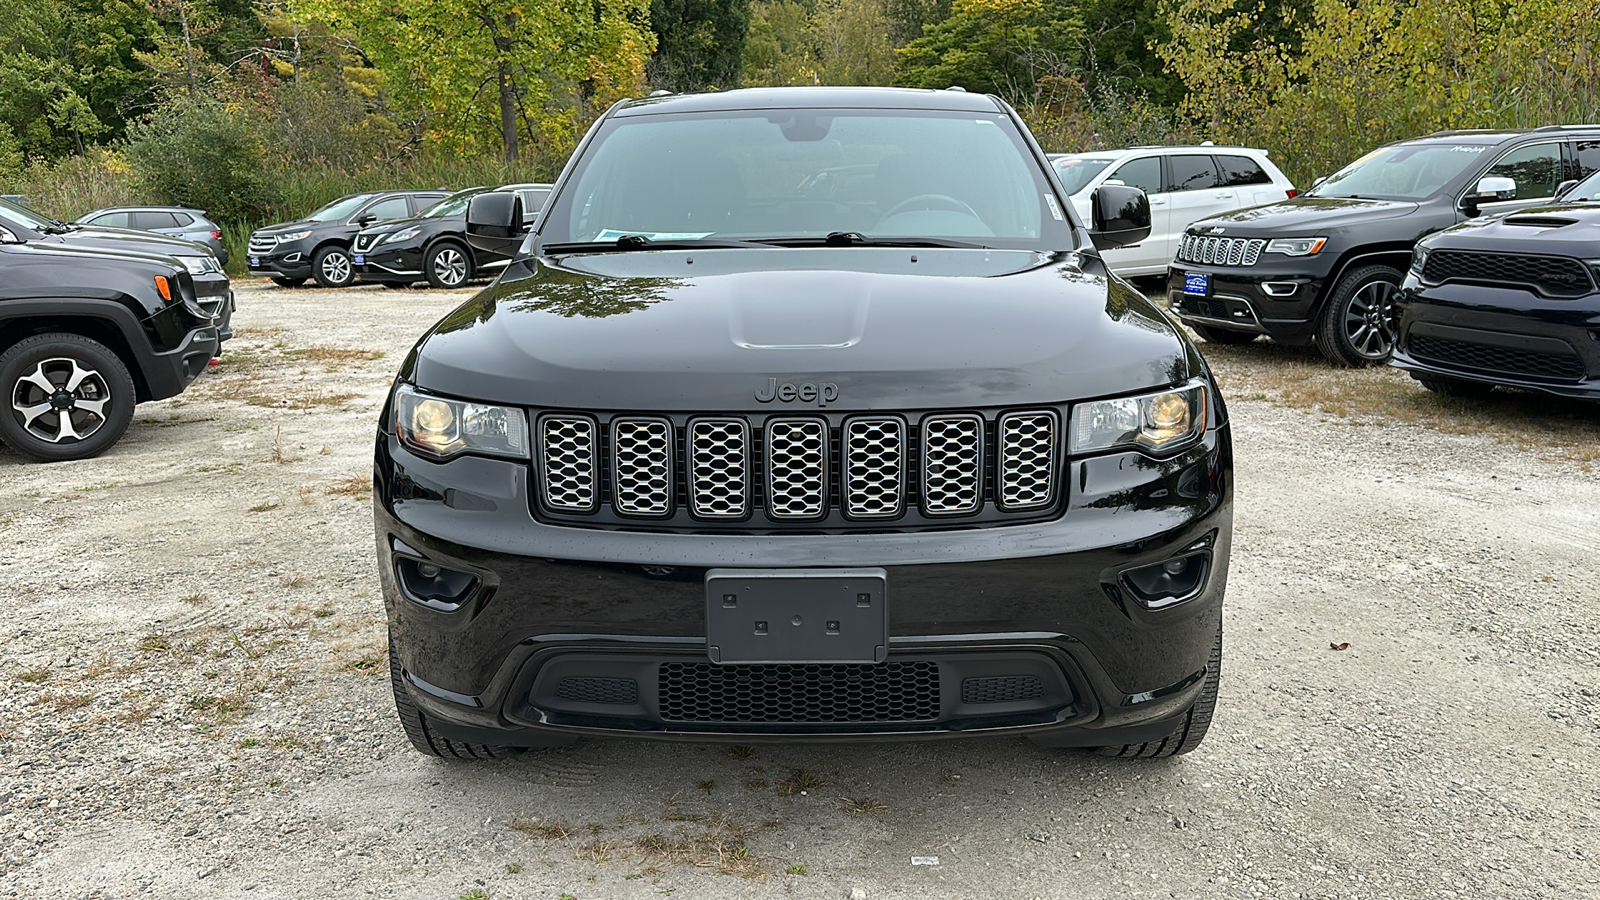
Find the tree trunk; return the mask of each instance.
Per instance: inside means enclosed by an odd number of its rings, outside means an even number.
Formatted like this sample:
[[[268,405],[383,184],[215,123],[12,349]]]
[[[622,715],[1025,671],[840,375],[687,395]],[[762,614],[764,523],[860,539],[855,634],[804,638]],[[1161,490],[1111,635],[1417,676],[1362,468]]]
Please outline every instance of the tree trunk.
[[[496,37],[494,41],[497,52],[497,72],[499,83],[499,96],[501,131],[505,161],[508,165],[516,162],[519,157],[517,118],[519,109],[511,65],[508,56],[512,42],[509,37]]]

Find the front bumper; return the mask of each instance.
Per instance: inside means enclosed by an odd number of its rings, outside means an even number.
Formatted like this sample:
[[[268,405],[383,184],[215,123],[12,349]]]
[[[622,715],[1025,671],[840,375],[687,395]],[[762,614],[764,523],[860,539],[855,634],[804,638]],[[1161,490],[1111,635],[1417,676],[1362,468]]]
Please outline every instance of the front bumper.
[[[284,245],[277,245],[272,250],[261,253],[250,252],[247,257],[247,265],[249,273],[271,277],[296,278],[309,278],[312,274],[312,249],[309,245],[309,239]]]
[[[1403,310],[1399,342],[1390,364],[1417,375],[1427,374],[1536,391],[1559,396],[1600,400],[1600,293],[1577,299],[1547,299],[1526,288],[1461,284],[1423,285],[1412,271],[1403,283],[1399,301]]]
[[[1220,622],[1231,535],[1231,444],[1224,426],[1193,448],[1165,461],[1130,453],[1072,461],[1070,508],[1054,522],[907,534],[664,534],[545,525],[530,515],[527,465],[467,456],[441,465],[414,457],[383,433],[377,444],[374,501],[379,566],[393,644],[409,695],[440,732],[465,740],[534,745],[582,734],[713,740],[902,739],[1013,732],[1058,745],[1101,745],[1152,740],[1168,732],[1198,696]],[[711,665],[707,656],[705,573],[710,568],[792,568],[820,566],[884,568],[888,578],[889,648],[886,663],[856,667],[741,667]],[[783,712],[807,683],[878,682],[850,702],[900,704],[909,688],[894,679],[919,671],[924,696],[915,715],[818,720]],[[1210,567],[1192,598],[1151,610],[1133,595],[1123,574],[1200,548]],[[479,579],[459,606],[419,600],[401,580],[404,560],[421,561]],[[710,709],[762,685],[779,708]]]
[[[1247,267],[1226,267],[1175,260],[1168,271],[1167,295],[1170,308],[1179,319],[1189,324],[1268,335],[1277,342],[1292,345],[1309,344],[1315,332],[1315,315],[1327,273],[1308,267],[1304,259],[1264,253],[1256,265]],[[1206,276],[1207,290],[1203,296],[1184,291],[1190,274]]]
[[[173,350],[155,353],[144,347],[137,347],[133,350],[139,358],[139,378],[143,380],[145,390],[141,392],[140,400],[158,400],[176,396],[204,372],[211,359],[220,355],[222,340],[215,325],[209,324],[189,331]]]

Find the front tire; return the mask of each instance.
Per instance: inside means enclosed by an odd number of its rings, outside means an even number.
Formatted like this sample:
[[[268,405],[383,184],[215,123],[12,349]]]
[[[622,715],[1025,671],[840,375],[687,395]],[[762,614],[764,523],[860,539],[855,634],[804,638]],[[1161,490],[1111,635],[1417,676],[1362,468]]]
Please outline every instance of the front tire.
[[[442,758],[467,760],[502,759],[515,755],[516,749],[508,747],[460,742],[442,737],[431,729],[425,716],[413,703],[407,691],[392,637],[389,643],[389,652],[392,690],[398,715],[404,730],[414,748],[425,754]]]
[[[4,405],[0,407],[0,437],[20,453],[38,461],[63,461],[89,458],[104,452],[117,442],[130,424],[137,398],[133,381],[125,365],[108,346],[74,333],[46,333],[23,339],[0,355],[0,389],[4,389]]]
[[[1492,385],[1444,376],[1413,374],[1413,377],[1428,391],[1445,396],[1476,399],[1487,397],[1495,389]]]
[[[453,289],[461,287],[471,277],[473,267],[471,258],[459,245],[449,242],[443,242],[434,246],[428,253],[425,260],[424,270],[429,283],[432,287],[440,289]]]
[[[1203,325],[1192,325],[1188,326],[1199,336],[1209,343],[1228,345],[1241,345],[1253,342],[1259,335],[1255,333],[1234,330]]]
[[[318,284],[325,288],[336,288],[348,286],[354,280],[354,272],[352,260],[345,248],[335,245],[320,248],[313,257],[313,276]]]
[[[1143,743],[1098,748],[1099,755],[1120,758],[1161,758],[1190,753],[1199,746],[1209,730],[1217,701],[1222,655],[1222,628],[1219,622],[1212,651],[1209,656],[1201,694],[1184,716],[1180,725],[1169,734],[1160,739]]]
[[[1400,317],[1397,298],[1402,276],[1399,271],[1384,265],[1369,265],[1358,268],[1341,278],[1322,313],[1315,338],[1318,349],[1326,359],[1338,366],[1357,367],[1386,364],[1394,350]]]

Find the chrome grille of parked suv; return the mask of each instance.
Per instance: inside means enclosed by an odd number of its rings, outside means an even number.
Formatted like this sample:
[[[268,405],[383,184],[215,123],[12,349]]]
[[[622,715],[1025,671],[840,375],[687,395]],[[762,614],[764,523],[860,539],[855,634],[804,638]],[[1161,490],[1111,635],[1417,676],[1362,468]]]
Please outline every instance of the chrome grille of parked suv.
[[[551,413],[537,417],[539,509],[565,522],[647,528],[647,518],[669,528],[763,529],[783,526],[849,530],[891,527],[947,527],[953,520],[992,523],[1051,514],[1060,501],[1061,412],[1052,408],[1002,413],[943,412],[920,416],[839,413],[763,417],[675,415],[596,417],[586,414]]]
[[[373,234],[358,234],[354,240],[353,251],[359,253],[364,253],[369,251],[385,235]]]
[[[1264,239],[1231,238],[1185,234],[1181,240],[1177,255],[1178,260],[1192,263],[1233,266],[1252,266],[1256,264],[1266,244]]]
[[[252,235],[248,243],[248,251],[253,254],[260,254],[267,253],[275,248],[277,241],[275,237],[267,236],[260,236]]]

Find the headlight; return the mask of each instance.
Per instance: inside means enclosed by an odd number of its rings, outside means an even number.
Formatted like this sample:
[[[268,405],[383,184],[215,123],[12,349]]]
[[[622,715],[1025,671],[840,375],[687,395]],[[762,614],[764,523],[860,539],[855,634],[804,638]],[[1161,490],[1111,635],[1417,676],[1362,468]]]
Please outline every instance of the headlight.
[[[383,240],[387,243],[396,243],[412,239],[420,233],[420,227],[414,226],[390,234]]]
[[[1157,452],[1173,451],[1197,438],[1205,430],[1207,401],[1206,386],[1199,380],[1175,389],[1143,395],[1077,404],[1072,410],[1070,436],[1070,452],[1075,455],[1098,452],[1124,447],[1140,447]]]
[[[1317,254],[1323,247],[1328,239],[1324,237],[1308,237],[1306,238],[1287,238],[1273,239],[1266,244],[1265,252],[1272,253],[1279,253],[1291,256],[1305,256]]]
[[[1418,243],[1414,248],[1411,264],[1410,268],[1420,276],[1424,269],[1427,257],[1430,252],[1428,248]]]
[[[211,256],[190,256],[179,258],[187,270],[192,274],[196,275],[220,272],[220,267]]]
[[[396,391],[397,435],[403,444],[429,458],[443,460],[465,453],[473,453],[522,459],[529,457],[525,414],[519,409],[467,402],[423,394],[404,384]]]
[[[279,244],[292,242],[304,239],[312,233],[310,229],[303,231],[278,235],[276,239]]]

